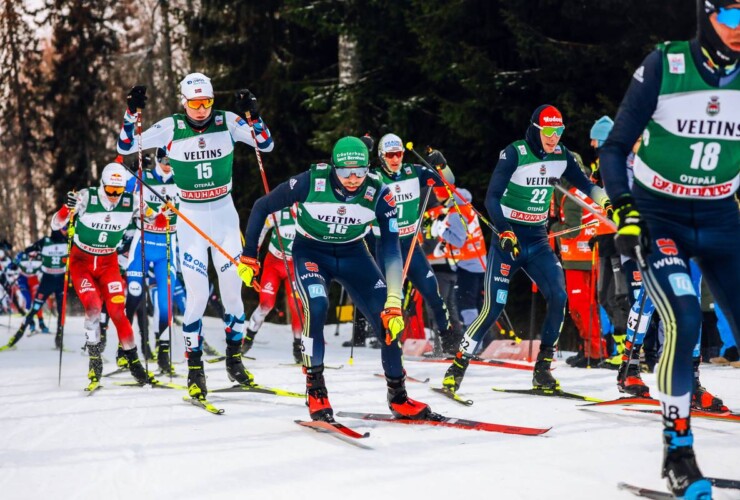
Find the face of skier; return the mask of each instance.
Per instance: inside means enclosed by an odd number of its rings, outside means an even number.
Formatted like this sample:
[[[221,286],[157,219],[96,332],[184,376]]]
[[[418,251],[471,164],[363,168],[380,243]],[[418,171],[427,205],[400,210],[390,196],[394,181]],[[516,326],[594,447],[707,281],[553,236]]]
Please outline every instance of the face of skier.
[[[352,169],[347,168],[345,169],[336,169],[336,176],[340,183],[346,191],[351,193],[357,191],[363,184],[367,175],[368,170],[365,166],[360,168]]]
[[[735,5],[729,5],[710,15],[710,21],[715,31],[723,43],[732,51],[740,52],[740,4]]]
[[[212,109],[214,98],[206,98],[204,99],[197,99],[187,100],[185,106],[187,116],[192,120],[196,122],[201,122],[209,118],[212,112]]]
[[[159,159],[158,164],[160,168],[163,173],[168,174],[172,171],[172,168],[170,164],[169,158],[165,156],[164,158]]]
[[[547,130],[540,130],[540,137],[543,148],[545,152],[549,154],[554,152],[555,149],[560,141],[561,136],[556,133],[552,133],[549,137],[546,133],[551,131]]]
[[[109,186],[107,185],[103,187],[106,197],[111,204],[116,204],[120,198],[124,191],[124,187]]]
[[[401,167],[403,159],[403,151],[390,151],[383,154],[383,159],[388,170],[394,173],[398,172]]]

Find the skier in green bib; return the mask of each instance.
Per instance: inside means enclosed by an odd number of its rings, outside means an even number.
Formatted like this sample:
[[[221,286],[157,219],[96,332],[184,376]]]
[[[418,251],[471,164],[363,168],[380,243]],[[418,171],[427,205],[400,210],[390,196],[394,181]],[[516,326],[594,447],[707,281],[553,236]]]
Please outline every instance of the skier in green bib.
[[[256,99],[248,89],[239,90],[236,94],[236,107],[239,114],[213,109],[214,92],[210,79],[201,73],[190,73],[179,84],[181,101],[184,111],[161,120],[142,133],[140,146],[144,149],[166,147],[180,199],[179,211],[235,259],[239,258],[242,246],[238,215],[231,196],[233,159],[235,142],[242,142],[263,152],[270,152],[274,146],[269,130],[260,117]],[[183,326],[189,369],[188,384],[190,396],[197,399],[206,399],[207,389],[202,359],[203,350],[202,319],[209,296],[208,262],[210,244],[189,225],[181,223],[178,228],[179,259],[187,295]],[[220,296],[223,303],[226,340],[226,370],[229,378],[243,385],[252,385],[254,377],[242,364],[241,349],[245,319],[240,281],[232,262],[213,249],[211,257],[218,276]],[[146,107],[146,87],[136,86],[131,89],[127,97],[127,108],[118,142],[118,153],[129,154],[137,150],[139,137],[133,133],[137,110]],[[248,112],[253,122],[248,124],[244,118]]]
[[[401,307],[401,286],[402,264],[398,239],[399,230],[396,203],[392,193],[379,177],[369,172],[369,151],[361,139],[349,136],[338,140],[332,151],[332,165],[322,163],[311,165],[310,170],[293,177],[256,202],[250,215],[238,273],[249,287],[260,269],[257,252],[259,235],[267,215],[297,203],[296,234],[292,250],[297,287],[304,308],[302,344],[309,413],[313,420],[333,421],[333,411],[329,402],[324,375],[324,326],[329,305],[328,290],[332,279],[341,283],[356,305],[370,321],[375,332],[381,339],[381,356],[387,382],[389,407],[396,416],[404,418],[424,418],[432,412],[427,405],[411,399],[407,395],[400,348],[397,338],[404,328]],[[384,253],[385,278],[370,254],[363,238],[370,230],[371,224],[379,228],[381,246]]]
[[[422,189],[430,178],[434,181],[434,186],[440,187],[445,186],[439,178],[442,174],[449,183],[454,183],[454,177],[443,155],[437,150],[430,155],[430,164],[439,165],[440,173],[433,171],[423,165],[403,163],[404,146],[400,137],[394,134],[386,134],[380,140],[378,146],[378,155],[381,168],[375,170],[382,182],[388,186],[395,197],[398,216],[399,235],[402,261],[406,261],[420,218],[420,198]],[[436,277],[420,245],[416,245],[408,270],[408,277],[413,285],[420,293],[433,312],[442,349],[446,352],[455,351],[459,337],[452,332],[448,310],[440,294]],[[384,256],[381,244],[376,252],[376,257],[382,269]]]
[[[740,275],[740,213],[735,199],[740,181],[740,5],[737,0],[698,0],[698,35],[690,41],[674,41],[661,44],[645,58],[634,74],[620,107],[614,127],[600,153],[602,175],[607,189],[615,204],[615,221],[618,227],[615,243],[620,252],[640,263],[643,282],[664,324],[665,340],[657,374],[658,392],[662,405],[664,454],[662,472],[674,496],[687,499],[711,499],[712,487],[697,465],[690,422],[691,393],[698,388],[698,362],[693,361],[693,352],[701,329],[702,315],[696,289],[689,274],[689,259],[697,263],[715,299],[726,317],[736,339],[740,340],[740,302],[736,296]],[[643,140],[633,159],[634,183],[630,190],[625,159],[640,135]]]
[[[452,392],[458,391],[471,357],[477,352],[479,342],[501,313],[507,301],[510,279],[520,268],[535,282],[546,299],[547,311],[541,332],[541,343],[533,375],[533,385],[536,390],[559,390],[559,383],[551,374],[550,367],[563,322],[567,298],[563,269],[549,244],[546,226],[553,188],[549,180],[563,177],[610,213],[611,205],[603,189],[591,183],[581,170],[574,156],[560,141],[565,128],[560,110],[550,105],[542,105],[534,111],[527,129],[525,139],[514,142],[501,151],[498,162],[491,177],[486,197],[486,207],[498,232],[497,243],[495,235],[488,258],[484,286],[484,301],[480,314],[467,329],[454,360],[443,380],[443,386]]]

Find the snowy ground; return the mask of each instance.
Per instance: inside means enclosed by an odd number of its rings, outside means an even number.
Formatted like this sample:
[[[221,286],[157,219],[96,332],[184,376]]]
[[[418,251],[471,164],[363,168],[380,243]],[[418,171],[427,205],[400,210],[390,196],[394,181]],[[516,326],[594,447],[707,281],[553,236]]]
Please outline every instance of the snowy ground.
[[[0,499],[108,499],[227,498],[236,495],[263,499],[314,498],[318,500],[404,498],[443,499],[614,499],[631,497],[615,488],[619,480],[659,489],[664,487],[659,475],[661,452],[659,417],[612,408],[584,412],[575,401],[493,393],[491,386],[529,388],[531,375],[526,371],[476,366],[470,368],[460,394],[475,400],[473,407],[464,407],[430,391],[427,385],[408,383],[410,396],[430,403],[436,411],[452,416],[533,427],[553,427],[549,434],[534,437],[344,420],[346,424],[372,435],[363,442],[373,449],[361,449],[294,424],[292,420],[308,418],[303,400],[255,394],[215,394],[208,399],[227,410],[223,416],[211,415],[182,401],[180,391],[119,387],[106,378],[105,388],[88,398],[82,390],[86,383],[87,359],[78,353],[83,342],[81,317],[71,317],[68,322],[63,365],[61,387],[57,387],[58,357],[51,334],[22,339],[15,350],[0,353],[0,390],[5,402],[0,409]],[[387,412],[384,381],[372,375],[380,372],[379,351],[356,348],[354,366],[348,364],[349,350],[340,346],[349,336],[349,325],[344,325],[340,337],[334,337],[334,325],[327,326],[327,364],[344,365],[344,369],[325,372],[334,410]],[[291,362],[291,337],[286,325],[266,325],[258,336],[249,367],[260,384],[303,392],[304,379],[298,368],[278,365]],[[739,424],[693,419],[700,465],[708,476],[740,478],[740,428]],[[614,371],[571,369],[560,360],[555,373],[565,389],[607,399],[617,398]],[[731,408],[740,409],[740,369],[705,367],[703,384],[723,397]],[[409,361],[405,364],[409,374],[438,385],[447,365]],[[222,363],[205,366],[210,389],[230,385]],[[206,340],[224,351],[224,340],[218,320],[206,321]],[[11,328],[0,325],[0,344],[5,344],[21,318],[12,318]],[[109,341],[105,372],[112,371],[115,341]],[[716,490],[715,499],[740,498],[740,492]],[[177,334],[175,351],[182,351],[182,340]],[[654,387],[654,376],[648,374],[646,381]]]

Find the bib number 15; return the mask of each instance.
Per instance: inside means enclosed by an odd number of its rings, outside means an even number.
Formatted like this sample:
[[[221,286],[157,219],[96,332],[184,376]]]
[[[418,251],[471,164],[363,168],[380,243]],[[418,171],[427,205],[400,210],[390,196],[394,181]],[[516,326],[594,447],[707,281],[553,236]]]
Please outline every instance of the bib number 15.
[[[717,166],[719,161],[719,156],[721,149],[721,144],[717,142],[710,142],[705,144],[704,142],[698,142],[691,145],[690,148],[693,152],[690,168],[696,170],[700,169],[706,171],[714,170]]]
[[[212,167],[210,161],[205,163],[200,163],[194,166],[197,172],[197,177],[199,180],[204,179],[211,179],[213,172]]]

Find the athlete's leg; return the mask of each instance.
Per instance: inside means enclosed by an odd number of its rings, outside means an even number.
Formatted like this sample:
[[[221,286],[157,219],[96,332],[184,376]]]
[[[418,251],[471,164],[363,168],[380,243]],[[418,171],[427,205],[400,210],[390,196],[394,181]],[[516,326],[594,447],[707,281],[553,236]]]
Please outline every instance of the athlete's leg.
[[[243,283],[237,273],[234,264],[218,251],[212,249],[211,254],[218,277],[220,297],[224,307],[224,320],[227,324],[226,333],[226,343],[236,343],[241,344],[243,336],[245,317],[241,292]],[[238,259],[242,250],[241,238],[239,228],[239,219],[233,204],[223,206],[217,211],[218,215],[210,215],[216,217],[219,225],[212,225],[214,238],[228,254]]]
[[[548,245],[540,245],[529,258],[524,267],[527,273],[535,282],[547,302],[547,310],[541,332],[541,346],[548,347],[554,347],[557,343],[563,322],[567,300],[563,270],[555,255]]]
[[[137,234],[129,252],[129,262],[126,271],[126,279],[128,292],[126,296],[125,311],[128,321],[132,322],[137,310],[141,305],[143,297],[143,277],[144,275],[141,257],[140,240]]]
[[[325,351],[324,340],[324,326],[328,309],[328,287],[331,281],[335,260],[332,256],[325,254],[312,246],[296,241],[293,247],[293,259],[296,275],[297,289],[304,307],[302,342],[304,366],[309,369],[316,366],[322,366]]]
[[[202,327],[202,318],[209,296],[209,285],[207,272],[208,256],[208,243],[187,224],[182,224],[178,229],[180,266],[187,295],[183,320],[183,335],[185,339],[186,352],[202,353],[203,338],[201,333]],[[200,211],[188,211],[187,216],[197,224],[203,216]]]
[[[256,333],[261,327],[265,318],[275,305],[276,298],[280,283],[285,274],[283,267],[282,261],[269,252],[263,262],[260,278],[260,283],[259,302],[258,306],[253,312],[248,321],[248,331]]]
[[[286,299],[288,303],[288,307],[290,311],[292,331],[295,339],[300,339],[303,328],[302,325],[302,306],[298,292],[294,290],[295,276],[292,259],[288,261],[289,273],[283,280],[285,288]]]

